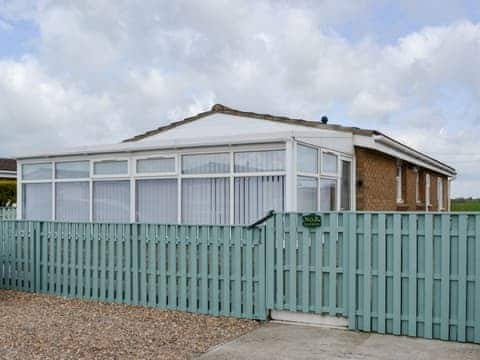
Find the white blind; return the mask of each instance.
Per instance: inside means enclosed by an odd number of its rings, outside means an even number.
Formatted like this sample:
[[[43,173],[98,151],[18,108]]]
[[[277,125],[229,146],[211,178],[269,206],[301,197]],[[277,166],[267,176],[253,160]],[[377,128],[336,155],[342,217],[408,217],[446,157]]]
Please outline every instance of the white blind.
[[[326,179],[320,179],[320,211],[332,211],[336,210],[336,180]]]
[[[39,163],[35,164],[26,164],[22,165],[22,180],[47,180],[52,178],[52,163]]]
[[[175,158],[150,158],[148,159],[141,159],[137,160],[136,165],[136,170],[138,174],[145,173],[171,173],[175,172]]]
[[[94,163],[94,175],[124,175],[128,174],[128,160],[108,160],[106,161],[98,161]]]
[[[32,183],[32,184],[23,184],[23,218],[27,220],[52,220],[52,183]]]
[[[235,178],[234,189],[234,220],[235,224],[250,224],[262,217],[270,210],[280,211],[284,211],[285,195],[285,185],[284,176],[262,176],[258,177],[241,177]]]
[[[297,171],[302,172],[318,174],[318,150],[314,148],[301,145],[297,145]]]
[[[202,154],[186,155],[182,156],[182,174],[217,174],[226,173],[230,171],[230,162],[228,153],[219,153],[217,154]]]
[[[55,175],[57,179],[76,178],[76,179],[85,178],[89,178],[89,161],[73,161],[69,162],[59,162],[55,164]]]
[[[159,223],[177,223],[177,179],[156,179],[154,180],[137,180],[136,185],[136,217],[138,222]]]
[[[318,182],[316,178],[312,178],[308,177],[298,176],[297,179],[297,210],[301,212],[313,211],[317,211],[317,202],[318,186]]]
[[[251,172],[285,171],[285,150],[272,150],[270,151],[260,151],[240,152],[234,153],[234,172],[244,172],[246,173]]]
[[[56,205],[55,209],[56,220],[63,221],[79,221],[84,222],[89,221],[90,196],[89,195],[89,182],[63,182],[61,183],[56,183],[55,190]]]
[[[182,223],[193,224],[226,224],[230,223],[230,203],[229,178],[210,178],[202,179],[182,179]]]
[[[94,221],[103,222],[130,222],[130,181],[98,181],[93,183],[93,215]]]

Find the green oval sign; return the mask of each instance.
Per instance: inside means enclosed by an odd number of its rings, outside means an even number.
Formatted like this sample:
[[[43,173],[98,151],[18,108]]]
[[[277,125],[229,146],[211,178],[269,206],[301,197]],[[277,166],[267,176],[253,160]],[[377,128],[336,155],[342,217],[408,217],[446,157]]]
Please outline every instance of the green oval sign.
[[[321,215],[313,213],[309,214],[303,215],[303,226],[306,227],[320,227],[322,223],[322,219]]]

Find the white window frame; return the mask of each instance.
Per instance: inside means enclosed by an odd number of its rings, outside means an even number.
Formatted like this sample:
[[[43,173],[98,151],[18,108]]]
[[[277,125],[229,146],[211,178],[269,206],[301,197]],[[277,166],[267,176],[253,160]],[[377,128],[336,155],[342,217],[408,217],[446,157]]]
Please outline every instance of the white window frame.
[[[403,166],[402,162],[398,161],[397,163],[396,170],[396,200],[397,204],[402,204],[404,203],[403,194]]]
[[[320,147],[301,141],[296,140],[295,143],[296,144],[317,149],[317,164],[318,172],[316,173],[304,172],[296,170],[293,177],[295,180],[293,183],[293,188],[292,193],[295,199],[295,207],[290,211],[298,211],[297,200],[297,195],[296,176],[313,177],[317,178],[317,211],[320,211],[321,200],[320,197],[320,180],[323,179],[336,181],[336,197],[335,201],[336,207],[333,211],[341,211],[341,190],[342,186],[341,182],[342,172],[342,161],[346,161],[350,162],[351,169],[350,190],[350,201],[352,212],[355,208],[355,181],[354,156],[330,149]],[[337,173],[332,173],[324,172],[323,167],[323,153],[334,154],[337,158]],[[294,160],[296,164],[297,155],[296,150],[298,146],[294,146],[295,150],[293,156]]]
[[[438,210],[440,211],[445,210],[444,207],[444,191],[443,180],[441,177],[437,177],[437,200]]]
[[[90,161],[90,173],[92,178],[97,179],[108,179],[117,178],[130,177],[132,172],[131,169],[131,162],[129,157],[108,157],[110,158],[106,158],[94,159]],[[95,165],[96,163],[107,162],[109,161],[127,161],[127,173],[125,174],[101,174],[99,175],[94,173]]]

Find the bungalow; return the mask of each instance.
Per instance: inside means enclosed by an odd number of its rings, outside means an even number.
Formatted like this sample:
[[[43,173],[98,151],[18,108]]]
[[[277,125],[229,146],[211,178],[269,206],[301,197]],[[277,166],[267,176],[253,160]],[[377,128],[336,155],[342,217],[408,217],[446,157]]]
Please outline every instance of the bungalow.
[[[309,121],[236,110],[217,103],[210,110],[127,139],[119,144],[76,148],[57,152],[18,156],[19,171],[18,192],[18,218],[25,219],[71,221],[180,223],[193,224],[247,224],[253,222],[270,210],[308,212],[312,211],[387,210],[441,211],[448,210],[450,181],[456,176],[456,170],[377,131],[329,124],[326,116],[320,121]]]

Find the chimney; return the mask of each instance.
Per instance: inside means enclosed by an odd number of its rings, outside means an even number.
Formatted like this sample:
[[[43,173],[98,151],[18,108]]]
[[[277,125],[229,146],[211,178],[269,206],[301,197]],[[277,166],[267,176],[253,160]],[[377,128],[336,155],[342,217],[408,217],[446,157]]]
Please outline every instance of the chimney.
[[[327,124],[328,122],[328,117],[324,115],[325,116],[322,116],[321,120],[322,124]]]

